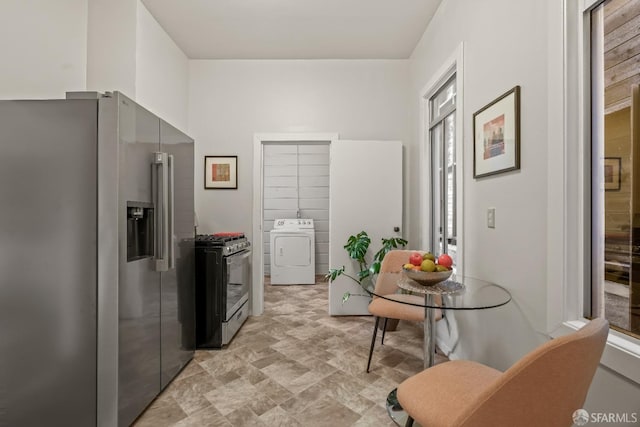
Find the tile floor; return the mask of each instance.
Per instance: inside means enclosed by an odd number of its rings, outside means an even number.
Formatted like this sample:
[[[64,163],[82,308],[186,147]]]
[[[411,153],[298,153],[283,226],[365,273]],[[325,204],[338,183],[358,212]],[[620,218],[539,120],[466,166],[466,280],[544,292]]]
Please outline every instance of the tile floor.
[[[265,310],[263,316],[249,318],[227,348],[209,351],[197,350],[194,358],[136,422],[134,427],[192,426],[394,426],[386,414],[385,400],[388,393],[407,377],[422,370],[422,324],[400,322],[397,330],[386,334],[384,346],[379,346],[380,334],[373,357],[371,373],[365,372],[374,318],[367,316],[330,317],[327,313],[328,284],[320,280],[315,286],[272,286],[265,283]],[[438,354],[436,362],[447,360]]]

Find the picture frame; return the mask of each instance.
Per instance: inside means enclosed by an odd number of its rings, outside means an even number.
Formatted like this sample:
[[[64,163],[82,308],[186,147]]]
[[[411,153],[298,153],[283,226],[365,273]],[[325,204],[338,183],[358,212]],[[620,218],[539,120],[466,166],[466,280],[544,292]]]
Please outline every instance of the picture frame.
[[[237,189],[237,156],[205,156],[204,163],[204,189]]]
[[[621,157],[604,157],[604,187],[605,191],[619,191],[621,188]]]
[[[474,171],[474,178],[480,178],[520,169],[520,86],[515,86],[473,114]]]

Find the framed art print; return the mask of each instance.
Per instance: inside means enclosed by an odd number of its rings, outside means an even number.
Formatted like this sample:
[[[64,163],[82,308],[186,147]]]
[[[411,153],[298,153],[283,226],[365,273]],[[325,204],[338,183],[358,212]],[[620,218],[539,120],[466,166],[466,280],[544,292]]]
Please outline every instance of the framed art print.
[[[474,179],[514,170],[520,169],[520,87],[516,86],[475,113],[473,117],[474,165]]]
[[[604,187],[605,191],[616,191],[620,190],[621,186],[621,157],[604,157]]]
[[[205,156],[204,173],[204,189],[237,189],[237,156]]]

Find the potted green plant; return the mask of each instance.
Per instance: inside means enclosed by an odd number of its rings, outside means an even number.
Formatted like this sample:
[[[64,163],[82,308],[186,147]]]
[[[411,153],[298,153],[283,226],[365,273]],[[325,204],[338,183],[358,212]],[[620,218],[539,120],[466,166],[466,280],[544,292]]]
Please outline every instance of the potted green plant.
[[[375,279],[380,270],[381,263],[385,255],[390,251],[394,249],[403,248],[407,245],[408,241],[400,237],[382,238],[382,247],[373,256],[373,260],[370,265],[366,259],[367,254],[372,240],[364,230],[359,233],[349,237],[344,247],[350,258],[356,261],[359,269],[355,277],[345,272],[345,266],[338,268],[331,268],[325,278],[331,282],[340,276],[345,276],[352,280],[366,290],[368,289],[373,290],[375,283]],[[353,295],[349,292],[345,292],[342,299],[343,304]],[[368,294],[357,294],[363,296],[371,296]]]

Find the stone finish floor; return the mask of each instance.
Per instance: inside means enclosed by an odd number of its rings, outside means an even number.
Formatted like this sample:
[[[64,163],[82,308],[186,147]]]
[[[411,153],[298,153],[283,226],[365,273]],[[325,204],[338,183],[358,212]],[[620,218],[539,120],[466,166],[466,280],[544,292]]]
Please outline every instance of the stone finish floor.
[[[328,315],[328,284],[319,279],[317,285],[273,286],[265,279],[265,313],[259,317],[250,317],[229,345],[224,350],[196,351],[195,357],[134,424],[135,427],[190,426],[394,426],[386,413],[385,402],[387,394],[406,378],[422,370],[422,327],[420,323],[400,322],[397,330],[386,334],[384,346],[380,346],[380,332],[373,356],[371,373],[365,372],[374,320],[369,316],[350,316],[332,317]],[[446,360],[443,356],[437,355],[436,363]]]

